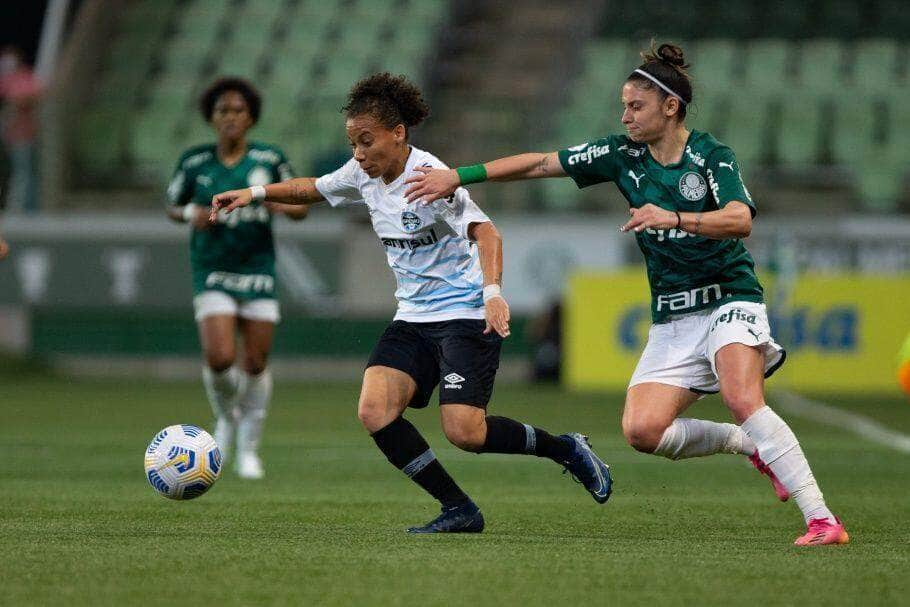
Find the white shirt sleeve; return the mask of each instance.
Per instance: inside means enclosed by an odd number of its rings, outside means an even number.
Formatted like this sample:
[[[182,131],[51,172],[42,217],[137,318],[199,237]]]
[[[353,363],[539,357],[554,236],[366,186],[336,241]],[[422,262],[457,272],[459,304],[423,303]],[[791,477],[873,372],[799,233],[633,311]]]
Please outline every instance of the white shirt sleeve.
[[[491,221],[487,215],[483,212],[471,198],[467,190],[460,186],[450,198],[434,201],[433,206],[434,212],[442,219],[462,238],[469,239],[468,230],[472,223],[482,223]]]
[[[316,188],[333,207],[360,203],[364,202],[360,187],[360,176],[362,170],[356,161],[352,157],[348,162],[334,172],[322,176],[317,179],[315,184]]]

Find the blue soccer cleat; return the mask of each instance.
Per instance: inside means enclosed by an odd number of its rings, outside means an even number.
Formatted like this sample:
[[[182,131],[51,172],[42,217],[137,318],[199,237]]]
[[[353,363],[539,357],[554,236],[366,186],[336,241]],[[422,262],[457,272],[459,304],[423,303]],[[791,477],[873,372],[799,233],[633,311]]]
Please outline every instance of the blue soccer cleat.
[[[483,516],[477,505],[472,502],[466,504],[443,509],[439,516],[424,526],[420,527],[412,527],[408,529],[408,533],[422,534],[437,533],[478,533],[483,531],[485,523]]]
[[[579,433],[573,433],[560,436],[559,438],[573,442],[573,452],[569,459],[561,462],[569,473],[589,491],[596,502],[603,504],[608,500],[612,492],[612,479],[609,466],[600,459],[593,451],[587,437]]]

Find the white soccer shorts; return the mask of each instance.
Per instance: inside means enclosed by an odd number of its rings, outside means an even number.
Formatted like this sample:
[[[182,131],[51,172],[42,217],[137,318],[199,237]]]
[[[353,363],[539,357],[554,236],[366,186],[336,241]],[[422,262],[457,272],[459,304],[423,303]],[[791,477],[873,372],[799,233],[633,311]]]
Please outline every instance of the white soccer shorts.
[[[646,346],[630,381],[629,386],[650,382],[679,386],[700,394],[717,393],[719,389],[715,360],[716,352],[730,343],[740,343],[761,348],[765,358],[765,377],[769,376],[783,364],[786,354],[783,348],[772,339],[765,304],[750,302],[731,302],[716,308],[678,316],[668,322],[651,325]]]
[[[194,297],[193,301],[195,313],[195,321],[199,322],[208,316],[219,315],[237,316],[250,320],[276,323],[280,322],[280,310],[277,300],[269,298],[262,298],[250,300],[237,299],[222,291],[207,290]]]

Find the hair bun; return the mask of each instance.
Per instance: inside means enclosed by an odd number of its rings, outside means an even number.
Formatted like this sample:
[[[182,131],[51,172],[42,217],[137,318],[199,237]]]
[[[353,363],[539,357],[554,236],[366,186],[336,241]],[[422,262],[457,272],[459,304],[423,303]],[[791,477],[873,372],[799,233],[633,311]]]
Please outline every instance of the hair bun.
[[[679,47],[675,45],[665,43],[660,45],[657,50],[658,57],[661,61],[680,68],[687,68],[688,66],[685,60],[683,50]]]

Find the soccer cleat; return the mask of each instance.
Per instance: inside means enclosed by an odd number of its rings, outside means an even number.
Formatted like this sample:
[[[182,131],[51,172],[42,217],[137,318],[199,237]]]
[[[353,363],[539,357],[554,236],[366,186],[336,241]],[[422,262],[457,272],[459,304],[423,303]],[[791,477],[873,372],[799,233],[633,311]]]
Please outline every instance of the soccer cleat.
[[[477,505],[472,502],[466,504],[443,509],[440,515],[424,526],[408,528],[408,533],[420,534],[439,533],[478,533],[483,531],[485,523],[483,516]]]
[[[812,546],[834,544],[845,544],[849,542],[849,536],[840,520],[835,517],[833,524],[828,518],[811,519],[808,524],[808,529],[806,534],[796,539],[794,544],[800,546]]]
[[[573,452],[569,459],[561,462],[567,471],[590,492],[595,501],[602,504],[608,500],[612,492],[612,479],[609,466],[600,459],[593,451],[587,436],[577,433],[561,435],[560,439],[572,441],[573,445]]]
[[[236,471],[241,478],[248,479],[260,479],[264,477],[264,470],[260,459],[256,453],[252,452],[237,452]]]
[[[749,460],[756,469],[763,475],[769,477],[775,492],[780,501],[785,502],[790,498],[789,492],[779,480],[769,466],[763,462],[756,451],[752,455],[748,456]]]

